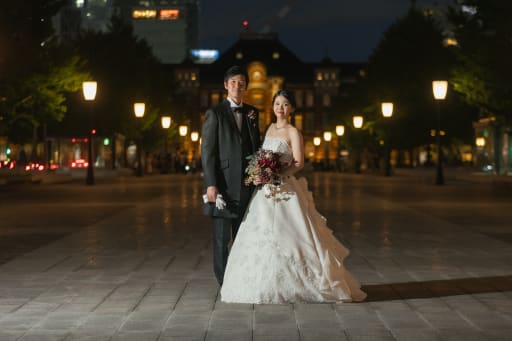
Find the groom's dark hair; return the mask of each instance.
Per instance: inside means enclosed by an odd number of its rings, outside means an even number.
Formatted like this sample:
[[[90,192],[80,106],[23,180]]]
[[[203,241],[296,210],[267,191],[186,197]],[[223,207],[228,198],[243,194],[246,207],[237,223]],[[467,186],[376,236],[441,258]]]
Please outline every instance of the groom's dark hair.
[[[241,75],[245,77],[246,84],[250,83],[249,82],[249,79],[247,71],[243,68],[237,65],[230,67],[226,72],[224,76],[224,82],[225,82],[232,77],[237,75]]]

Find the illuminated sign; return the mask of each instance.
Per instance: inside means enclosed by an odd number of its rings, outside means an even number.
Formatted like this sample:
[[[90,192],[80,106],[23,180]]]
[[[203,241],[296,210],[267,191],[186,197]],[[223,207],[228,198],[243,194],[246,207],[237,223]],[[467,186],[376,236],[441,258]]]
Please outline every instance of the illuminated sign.
[[[157,11],[155,10],[145,9],[143,10],[137,9],[132,11],[132,18],[137,19],[152,19],[157,17]]]
[[[191,54],[193,58],[196,63],[205,64],[212,63],[219,58],[219,51],[217,50],[193,49],[195,50],[191,50]]]
[[[162,20],[174,20],[178,19],[179,15],[179,10],[177,9],[161,9],[159,19]]]

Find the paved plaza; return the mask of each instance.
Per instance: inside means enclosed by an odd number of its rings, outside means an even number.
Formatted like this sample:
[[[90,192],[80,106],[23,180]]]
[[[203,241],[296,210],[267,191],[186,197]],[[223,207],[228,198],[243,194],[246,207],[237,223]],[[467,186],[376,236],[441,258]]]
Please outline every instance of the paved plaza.
[[[318,210],[327,218],[329,227],[351,251],[345,265],[362,283],[369,297],[364,303],[264,305],[228,304],[220,302],[219,289],[213,275],[210,220],[201,215],[202,180],[199,175],[156,175],[139,178],[127,176],[98,180],[96,186],[86,187],[83,180],[60,184],[21,184],[0,186],[0,341],[95,340],[169,341],[174,340],[420,340],[512,340],[512,182],[475,181],[447,176],[446,186],[434,186],[433,172],[400,174],[387,178],[382,176],[327,173],[306,173]]]

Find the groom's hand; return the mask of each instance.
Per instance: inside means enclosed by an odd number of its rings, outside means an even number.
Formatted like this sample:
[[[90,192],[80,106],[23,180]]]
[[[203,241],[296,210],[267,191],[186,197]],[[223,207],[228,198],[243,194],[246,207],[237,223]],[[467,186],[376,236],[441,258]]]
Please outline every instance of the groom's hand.
[[[208,186],[207,189],[206,194],[209,202],[214,202],[216,201],[217,193],[218,195],[218,190],[216,186]]]

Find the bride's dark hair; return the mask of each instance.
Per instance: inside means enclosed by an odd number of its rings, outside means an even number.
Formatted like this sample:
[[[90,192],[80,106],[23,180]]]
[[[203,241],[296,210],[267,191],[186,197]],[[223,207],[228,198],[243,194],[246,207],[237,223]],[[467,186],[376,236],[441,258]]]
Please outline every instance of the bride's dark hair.
[[[293,95],[290,91],[283,89],[281,89],[274,94],[272,101],[272,106],[273,106],[275,101],[278,96],[282,96],[286,98],[295,110],[296,106],[296,104],[295,99]]]

